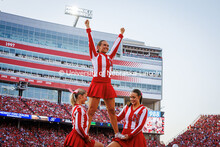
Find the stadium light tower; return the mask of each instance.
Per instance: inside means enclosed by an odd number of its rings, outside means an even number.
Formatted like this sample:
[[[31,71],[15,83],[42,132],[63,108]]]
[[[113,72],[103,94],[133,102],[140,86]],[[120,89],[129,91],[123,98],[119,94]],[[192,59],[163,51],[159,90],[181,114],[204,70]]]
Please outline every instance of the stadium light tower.
[[[22,96],[23,95],[23,91],[27,89],[28,89],[29,82],[18,81],[20,82],[16,83],[15,88],[15,89],[19,91],[19,96]]]
[[[82,9],[84,8],[79,8],[75,6],[66,6],[65,10],[65,14],[76,16],[76,18],[75,22],[73,26],[76,27],[76,25],[79,19],[79,17],[83,17],[85,18],[92,19],[92,10]]]

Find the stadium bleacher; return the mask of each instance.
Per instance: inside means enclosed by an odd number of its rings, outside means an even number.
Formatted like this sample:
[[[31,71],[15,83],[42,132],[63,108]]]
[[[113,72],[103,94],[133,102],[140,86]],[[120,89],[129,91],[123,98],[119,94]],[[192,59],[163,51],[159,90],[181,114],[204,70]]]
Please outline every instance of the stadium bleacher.
[[[32,113],[30,109],[23,103],[22,102],[20,98],[19,97],[15,97],[0,95],[0,111],[13,112],[26,114],[30,114]]]
[[[44,100],[29,99],[16,97],[0,95],[0,111],[13,112],[25,114],[36,115],[44,116],[53,117],[64,119],[71,119],[71,114],[72,106],[71,104],[67,104],[65,103],[60,105],[57,103],[51,102]],[[98,109],[94,116],[92,121],[97,122],[110,122],[109,118],[108,118]],[[88,108],[86,107],[85,107],[86,109]]]
[[[7,118],[0,120],[0,130],[1,134],[0,138],[0,142],[2,146],[58,146],[63,146],[64,141],[67,134],[71,131],[72,127],[71,125],[67,125],[52,123],[44,122],[22,121],[20,123],[20,128],[18,128],[18,120]],[[109,129],[108,130],[108,131],[101,129],[103,130],[97,132],[94,128],[91,128],[90,135],[92,138],[106,145],[110,142],[113,135],[113,131]]]
[[[32,121],[28,120],[19,119],[4,117],[0,116],[0,130],[1,134],[0,139],[0,146],[63,146],[63,143],[67,134],[71,131],[72,127],[71,125],[49,122]],[[0,95],[0,111],[11,112],[26,114],[33,115],[37,115],[67,119],[71,119],[71,114],[72,106],[69,104],[63,104],[59,105],[58,103],[51,102],[44,100],[29,99],[18,97]],[[99,129],[92,126],[90,130],[90,136],[94,139],[102,143],[106,146],[110,143],[112,138],[114,135],[112,128],[105,128]],[[98,109],[95,114],[92,121],[97,122],[110,122],[107,112],[108,111],[104,109],[100,110]],[[153,138],[147,140],[147,144],[150,146],[165,146],[160,144],[160,142]],[[116,106],[116,114],[120,113],[120,108]],[[87,110],[88,106],[84,106]],[[120,123],[124,123],[123,119]]]
[[[174,138],[173,141],[168,144],[168,147],[172,147],[175,144],[179,146],[220,146],[220,140],[219,142],[220,134],[220,115],[201,115],[199,119],[197,120],[193,126],[189,126],[187,130],[183,133],[177,136],[177,138]]]
[[[0,130],[1,134],[0,139],[0,145],[3,146],[11,146],[15,147],[20,146],[37,146],[50,147],[54,146],[58,147],[62,147],[66,136],[71,130],[72,126],[70,125],[58,124],[54,123],[42,122],[24,121],[24,120],[20,122],[20,128],[18,128],[18,121],[20,120],[9,118],[3,118],[5,119],[0,119]],[[91,128],[90,131],[90,135],[93,139],[102,143],[106,146],[110,143],[114,133],[112,129],[108,129],[104,128],[100,129]],[[153,146],[164,147],[165,145],[160,144],[160,142],[153,138],[149,139],[147,139],[147,144],[149,147]]]

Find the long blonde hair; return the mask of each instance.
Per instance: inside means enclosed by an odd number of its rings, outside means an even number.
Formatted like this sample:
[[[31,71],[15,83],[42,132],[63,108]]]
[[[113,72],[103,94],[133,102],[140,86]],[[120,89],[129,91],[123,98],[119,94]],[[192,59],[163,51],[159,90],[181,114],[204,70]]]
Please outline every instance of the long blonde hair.
[[[79,95],[83,95],[87,92],[83,89],[79,88],[77,89],[70,94],[70,101],[73,107],[74,107],[74,106]]]

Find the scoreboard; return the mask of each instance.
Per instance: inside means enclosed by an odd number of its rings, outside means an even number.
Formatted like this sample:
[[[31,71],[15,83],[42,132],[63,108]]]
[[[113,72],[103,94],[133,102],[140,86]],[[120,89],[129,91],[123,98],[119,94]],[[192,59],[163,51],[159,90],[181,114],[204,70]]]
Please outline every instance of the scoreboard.
[[[164,134],[164,112],[158,111],[148,110],[148,116],[146,122],[142,131],[144,132],[142,133],[151,133],[160,134]]]

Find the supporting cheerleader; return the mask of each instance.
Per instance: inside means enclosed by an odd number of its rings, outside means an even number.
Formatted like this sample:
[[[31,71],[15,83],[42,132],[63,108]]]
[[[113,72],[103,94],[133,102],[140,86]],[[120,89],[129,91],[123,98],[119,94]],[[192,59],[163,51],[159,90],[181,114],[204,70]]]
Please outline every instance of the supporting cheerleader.
[[[71,103],[73,107],[72,112],[72,120],[73,130],[67,135],[64,143],[64,147],[104,147],[103,144],[92,139],[89,137],[87,132],[88,128],[88,116],[86,110],[80,105],[84,104],[87,99],[87,94],[85,90],[80,88],[74,91],[73,92],[70,88],[69,91],[71,92],[70,99]]]
[[[142,105],[141,106],[142,98],[142,94],[140,90],[136,89],[135,89],[131,92],[130,97],[130,104],[125,106],[121,112],[117,115],[117,120],[120,121],[123,119],[125,119],[124,127],[122,133],[124,136],[125,134],[125,138],[121,139],[117,138],[114,138],[112,142],[107,146],[110,147],[146,147],[146,140],[143,134],[142,130],[147,119],[148,112],[147,108]]]

